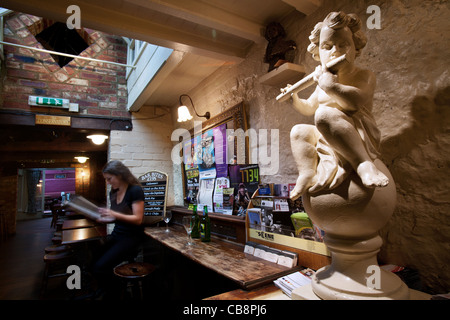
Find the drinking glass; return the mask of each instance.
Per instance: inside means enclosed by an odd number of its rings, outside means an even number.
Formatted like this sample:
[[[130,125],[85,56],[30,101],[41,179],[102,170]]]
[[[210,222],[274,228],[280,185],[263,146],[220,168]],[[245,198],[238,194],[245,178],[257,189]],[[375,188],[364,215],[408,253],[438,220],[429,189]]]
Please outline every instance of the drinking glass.
[[[191,216],[186,216],[182,218],[182,223],[188,235],[188,241],[187,245],[194,245],[194,242],[192,241],[191,234],[193,226],[192,224],[192,220]]]
[[[172,215],[170,211],[166,211],[164,218],[164,220],[166,224],[166,228],[165,232],[169,232],[168,225],[168,224],[172,217]]]

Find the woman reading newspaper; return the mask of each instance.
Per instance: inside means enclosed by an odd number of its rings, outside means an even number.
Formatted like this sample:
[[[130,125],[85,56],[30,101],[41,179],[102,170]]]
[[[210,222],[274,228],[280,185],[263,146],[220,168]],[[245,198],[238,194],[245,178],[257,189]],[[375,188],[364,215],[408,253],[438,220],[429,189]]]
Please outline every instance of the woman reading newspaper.
[[[102,218],[115,218],[115,225],[113,231],[108,237],[105,244],[101,248],[99,257],[95,262],[93,268],[93,273],[98,282],[99,288],[97,294],[103,293],[110,294],[112,287],[113,268],[122,262],[137,255],[138,248],[144,235],[144,229],[142,222],[144,215],[144,194],[139,182],[125,165],[119,161],[111,161],[104,166],[103,171],[103,175],[107,183],[111,186],[110,197],[111,209],[103,208],[99,209]]]

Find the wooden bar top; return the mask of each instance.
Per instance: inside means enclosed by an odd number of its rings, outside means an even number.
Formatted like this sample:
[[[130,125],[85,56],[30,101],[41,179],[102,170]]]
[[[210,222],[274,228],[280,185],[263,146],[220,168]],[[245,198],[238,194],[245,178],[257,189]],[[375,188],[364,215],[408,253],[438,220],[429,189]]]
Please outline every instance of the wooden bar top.
[[[65,230],[62,231],[62,244],[71,244],[80,242],[96,240],[106,236],[106,226],[102,225],[102,226],[73,229]]]
[[[66,220],[63,222],[62,229],[64,230],[81,228],[92,227],[96,225],[97,225],[97,223],[93,221],[88,219],[82,218],[83,219]]]
[[[195,245],[189,246],[187,244],[188,239],[187,234],[181,227],[175,226],[171,226],[169,232],[165,232],[165,227],[149,227],[144,230],[147,235],[171,249],[179,252],[188,258],[234,281],[242,288],[246,290],[250,290],[265,285],[282,276],[293,272],[300,269],[298,267],[294,268],[289,268],[243,253],[244,246],[239,244],[213,238],[208,242],[202,242],[198,239],[194,239]]]

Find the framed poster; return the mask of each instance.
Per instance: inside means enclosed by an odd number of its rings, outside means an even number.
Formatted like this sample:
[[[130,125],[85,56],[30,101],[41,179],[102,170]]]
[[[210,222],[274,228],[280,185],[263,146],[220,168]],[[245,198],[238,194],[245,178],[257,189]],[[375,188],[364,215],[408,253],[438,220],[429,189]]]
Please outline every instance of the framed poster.
[[[236,162],[236,156],[240,156],[248,163],[249,153],[248,137],[244,135],[247,130],[247,123],[244,103],[242,102],[210,119],[202,123],[202,129],[201,133],[194,132],[194,128],[190,131],[191,135],[190,141],[184,141],[182,146],[183,154],[183,162],[182,167],[185,205],[191,208],[193,203],[206,204],[211,211],[215,208],[214,203],[223,203],[223,200],[218,201],[218,195],[214,191],[214,186],[217,179],[229,177],[228,166]],[[219,206],[217,212],[223,213],[223,205]],[[237,130],[242,134],[239,136],[233,134]]]

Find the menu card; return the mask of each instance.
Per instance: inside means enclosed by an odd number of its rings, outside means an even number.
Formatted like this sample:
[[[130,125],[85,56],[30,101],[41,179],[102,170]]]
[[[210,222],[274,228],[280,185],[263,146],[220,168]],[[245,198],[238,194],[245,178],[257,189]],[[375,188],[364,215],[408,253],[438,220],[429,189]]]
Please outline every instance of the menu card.
[[[163,220],[166,213],[166,199],[167,195],[168,175],[165,173],[157,171],[151,171],[139,177],[140,182],[144,192],[144,223],[147,224],[155,223]]]

